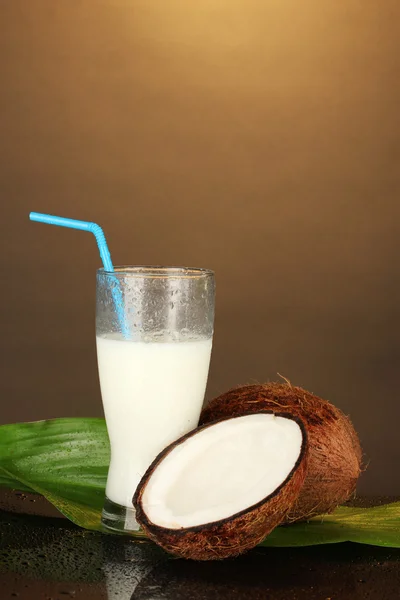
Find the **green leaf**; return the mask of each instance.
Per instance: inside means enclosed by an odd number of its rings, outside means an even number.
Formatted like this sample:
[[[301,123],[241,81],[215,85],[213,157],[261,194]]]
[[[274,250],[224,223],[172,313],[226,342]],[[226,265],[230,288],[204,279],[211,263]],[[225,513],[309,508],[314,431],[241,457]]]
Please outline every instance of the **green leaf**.
[[[0,485],[24,491],[33,491],[43,495],[73,522],[87,529],[99,530],[110,454],[108,438],[104,419],[85,418],[81,419],[70,418],[0,426]]]
[[[0,426],[0,486],[42,494],[68,518],[81,527],[92,530],[101,530],[101,515],[110,454],[108,438],[104,419],[86,418],[69,418],[27,423],[20,423]],[[400,547],[400,501],[382,506],[371,508],[339,507],[333,514],[315,518],[307,522],[276,528],[261,545],[266,546],[305,546],[349,541],[381,546]]]
[[[400,501],[384,505],[368,508],[356,508],[344,506],[338,507],[332,514],[316,517],[307,522],[277,528],[262,542],[262,546],[279,546],[284,547],[307,546],[348,541],[379,546],[383,546],[400,548]]]
[[[33,492],[33,490],[19,482],[12,477],[7,475],[2,471],[0,466],[0,487],[4,487],[14,489],[18,489],[19,491],[28,492]]]

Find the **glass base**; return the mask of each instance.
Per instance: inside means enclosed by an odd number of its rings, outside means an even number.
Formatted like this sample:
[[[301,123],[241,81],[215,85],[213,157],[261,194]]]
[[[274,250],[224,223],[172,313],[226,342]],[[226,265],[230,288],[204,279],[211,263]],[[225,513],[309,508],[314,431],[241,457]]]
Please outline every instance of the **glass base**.
[[[101,521],[103,530],[109,533],[131,535],[140,533],[140,527],[136,520],[134,508],[126,507],[115,503],[106,497],[103,508]]]

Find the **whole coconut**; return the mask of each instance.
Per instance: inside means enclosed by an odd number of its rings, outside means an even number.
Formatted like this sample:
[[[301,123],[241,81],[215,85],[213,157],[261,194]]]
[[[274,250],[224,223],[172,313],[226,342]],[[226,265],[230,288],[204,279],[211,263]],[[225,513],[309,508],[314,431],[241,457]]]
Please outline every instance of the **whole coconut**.
[[[350,420],[334,405],[299,387],[293,386],[289,383],[272,383],[261,385],[249,385],[233,389],[212,400],[202,413],[200,419],[200,424],[205,424],[224,417],[241,415],[269,409],[278,412],[287,412],[299,418],[304,422],[308,435],[308,456],[306,476],[304,484],[297,500],[285,518],[286,523],[305,520],[317,515],[331,512],[339,505],[349,499],[354,492],[361,470],[362,452],[358,436]]]

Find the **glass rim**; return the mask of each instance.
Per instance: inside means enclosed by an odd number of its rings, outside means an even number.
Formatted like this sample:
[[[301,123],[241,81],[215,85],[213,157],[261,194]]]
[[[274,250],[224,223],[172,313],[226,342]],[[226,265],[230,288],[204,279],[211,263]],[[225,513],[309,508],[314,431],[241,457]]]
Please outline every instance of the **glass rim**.
[[[209,269],[196,267],[173,266],[151,265],[121,265],[117,266],[114,266],[114,271],[107,271],[103,268],[97,269],[97,275],[104,275],[112,277],[122,277],[151,278],[159,278],[170,279],[175,278],[180,279],[187,278],[196,279],[210,278],[214,277],[214,271]]]

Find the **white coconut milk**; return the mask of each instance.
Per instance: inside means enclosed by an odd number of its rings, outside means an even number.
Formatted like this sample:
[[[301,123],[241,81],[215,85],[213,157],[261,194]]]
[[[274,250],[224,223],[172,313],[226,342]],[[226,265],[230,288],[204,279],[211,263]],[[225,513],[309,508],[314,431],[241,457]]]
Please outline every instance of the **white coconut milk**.
[[[212,344],[212,338],[173,342],[151,341],[147,342],[127,341],[114,336],[97,337],[98,366],[103,404],[111,446],[111,459],[105,495],[112,501],[126,507],[132,507],[132,498],[140,479],[157,454],[170,443],[197,426],[206,387]]]

